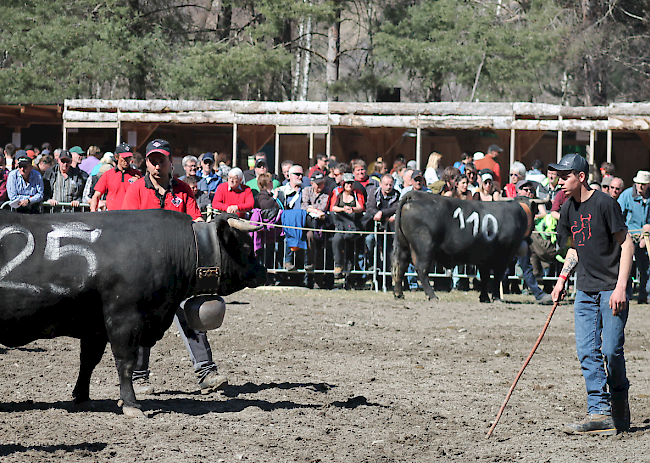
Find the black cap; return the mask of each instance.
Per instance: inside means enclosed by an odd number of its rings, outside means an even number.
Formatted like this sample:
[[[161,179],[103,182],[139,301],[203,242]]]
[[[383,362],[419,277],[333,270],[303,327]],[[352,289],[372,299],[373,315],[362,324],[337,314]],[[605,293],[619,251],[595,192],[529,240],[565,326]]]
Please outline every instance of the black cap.
[[[68,150],[62,149],[59,155],[59,159],[67,158],[68,159],[72,159],[70,152]]]
[[[32,160],[25,154],[26,155],[18,156],[17,155],[17,160],[18,164],[23,163],[27,163],[31,165],[32,164]],[[23,151],[24,153],[24,150],[20,150]]]
[[[493,144],[489,146],[487,151],[489,152],[493,151],[498,152],[503,152],[503,149],[499,146],[495,144]]]
[[[215,157],[213,153],[211,152],[206,152],[201,156],[202,161],[208,161],[208,160],[213,162],[215,161]]]
[[[577,153],[574,153],[565,155],[558,164],[549,164],[548,169],[556,171],[574,171],[588,173],[589,171],[589,165],[584,157]]]
[[[419,177],[423,177],[423,175],[421,171],[416,169],[415,171],[414,169],[411,177],[413,179],[415,179]]]
[[[310,180],[313,182],[318,183],[323,182],[325,179],[325,177],[323,173],[319,171],[316,171],[312,176]]]
[[[263,159],[258,159],[255,164],[255,168],[265,167],[269,167],[268,166],[267,162]]]
[[[124,143],[122,143],[116,147],[114,154],[119,154],[123,156],[121,157],[125,157],[132,156],[131,148],[128,144]],[[126,156],[123,155],[126,154]]]
[[[148,156],[154,152],[159,152],[167,156],[171,156],[171,148],[170,144],[166,141],[161,139],[157,139],[148,143],[146,150],[146,156]]]

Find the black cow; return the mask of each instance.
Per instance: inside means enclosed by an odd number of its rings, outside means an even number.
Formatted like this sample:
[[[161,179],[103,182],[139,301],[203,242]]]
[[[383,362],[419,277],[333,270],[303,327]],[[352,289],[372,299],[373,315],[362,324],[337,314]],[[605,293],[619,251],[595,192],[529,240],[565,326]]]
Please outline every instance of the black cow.
[[[124,413],[133,416],[141,415],[135,396],[131,378],[139,345],[152,347],[170,326],[177,308],[183,300],[194,295],[197,289],[222,295],[263,284],[267,271],[254,258],[252,240],[247,232],[255,229],[232,214],[220,214],[215,222],[193,224],[189,215],[163,210],[140,211],[119,211],[100,213],[31,215],[0,212],[0,343],[11,347],[23,345],[36,339],[70,336],[81,340],[79,376],[73,394],[76,403],[88,401],[91,373],[102,357],[107,342],[111,342],[120,380],[120,395]]]
[[[427,275],[433,261],[450,269],[459,264],[472,264],[477,266],[481,275],[480,302],[490,302],[487,287],[491,269],[495,274],[494,299],[499,299],[499,284],[509,264],[532,229],[533,221],[529,199],[520,197],[513,201],[486,202],[461,200],[413,190],[400,201],[395,223],[396,236],[393,252],[393,262],[392,269],[395,297],[402,298],[402,282],[407,267],[411,259],[428,299],[438,299],[429,283]]]

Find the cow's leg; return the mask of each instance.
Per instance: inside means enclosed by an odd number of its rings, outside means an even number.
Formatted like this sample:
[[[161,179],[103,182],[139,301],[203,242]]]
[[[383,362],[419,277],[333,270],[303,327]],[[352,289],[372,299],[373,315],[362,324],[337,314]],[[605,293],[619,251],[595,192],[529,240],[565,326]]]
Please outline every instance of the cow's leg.
[[[421,259],[414,263],[415,268],[425,293],[428,297],[429,300],[433,300],[438,299],[431,286],[429,280],[428,274],[430,266],[430,260]]]
[[[488,293],[488,286],[490,281],[490,277],[491,269],[488,267],[479,267],[480,277],[480,299],[479,297],[480,302],[489,303],[490,299]]]
[[[95,335],[82,338],[80,344],[80,366],[78,379],[72,394],[74,398],[74,402],[78,404],[89,401],[89,388],[91,376],[94,369],[101,359],[105,349],[107,341],[106,337],[102,335]]]
[[[133,387],[132,376],[137,360],[138,352],[143,326],[143,320],[138,314],[137,310],[134,306],[131,310],[122,308],[121,313],[122,317],[119,324],[107,326],[107,330],[108,336],[117,367],[120,384],[120,400],[117,405],[122,407],[123,413],[130,417],[140,417],[144,416],[137,403]],[[128,318],[126,314],[131,314]],[[111,312],[108,308],[107,312]]]
[[[394,250],[393,267],[392,273],[393,281],[393,290],[395,298],[399,299],[403,298],[402,283],[409,264],[409,251],[408,247],[405,248],[401,247]],[[395,240],[394,246],[398,246],[398,240]]]
[[[492,289],[493,301],[496,302],[501,301],[501,290],[500,292],[501,285],[504,279],[505,269],[494,269],[494,279]]]

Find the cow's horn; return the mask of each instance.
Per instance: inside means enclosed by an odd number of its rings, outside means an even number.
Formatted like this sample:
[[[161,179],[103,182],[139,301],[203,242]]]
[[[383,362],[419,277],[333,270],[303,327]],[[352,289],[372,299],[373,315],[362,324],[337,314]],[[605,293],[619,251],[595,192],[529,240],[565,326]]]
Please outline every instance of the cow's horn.
[[[255,232],[260,230],[264,226],[260,225],[255,225],[249,222],[246,222],[242,220],[231,218],[227,219],[227,221],[229,226],[236,229],[246,232]]]

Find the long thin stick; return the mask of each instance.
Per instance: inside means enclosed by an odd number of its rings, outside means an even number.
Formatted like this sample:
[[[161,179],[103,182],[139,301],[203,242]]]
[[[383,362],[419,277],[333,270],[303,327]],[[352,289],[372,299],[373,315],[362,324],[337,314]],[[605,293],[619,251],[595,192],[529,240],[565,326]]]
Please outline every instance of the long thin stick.
[[[486,436],[486,439],[490,437],[498,422],[506,406],[506,405],[514,390],[518,381],[522,375],[524,370],[532,358],[544,335],[550,323],[552,317],[558,305],[559,301],[556,301],[553,306],[544,325],[535,345],[526,359],[513,382],[503,403],[491,427]]]

